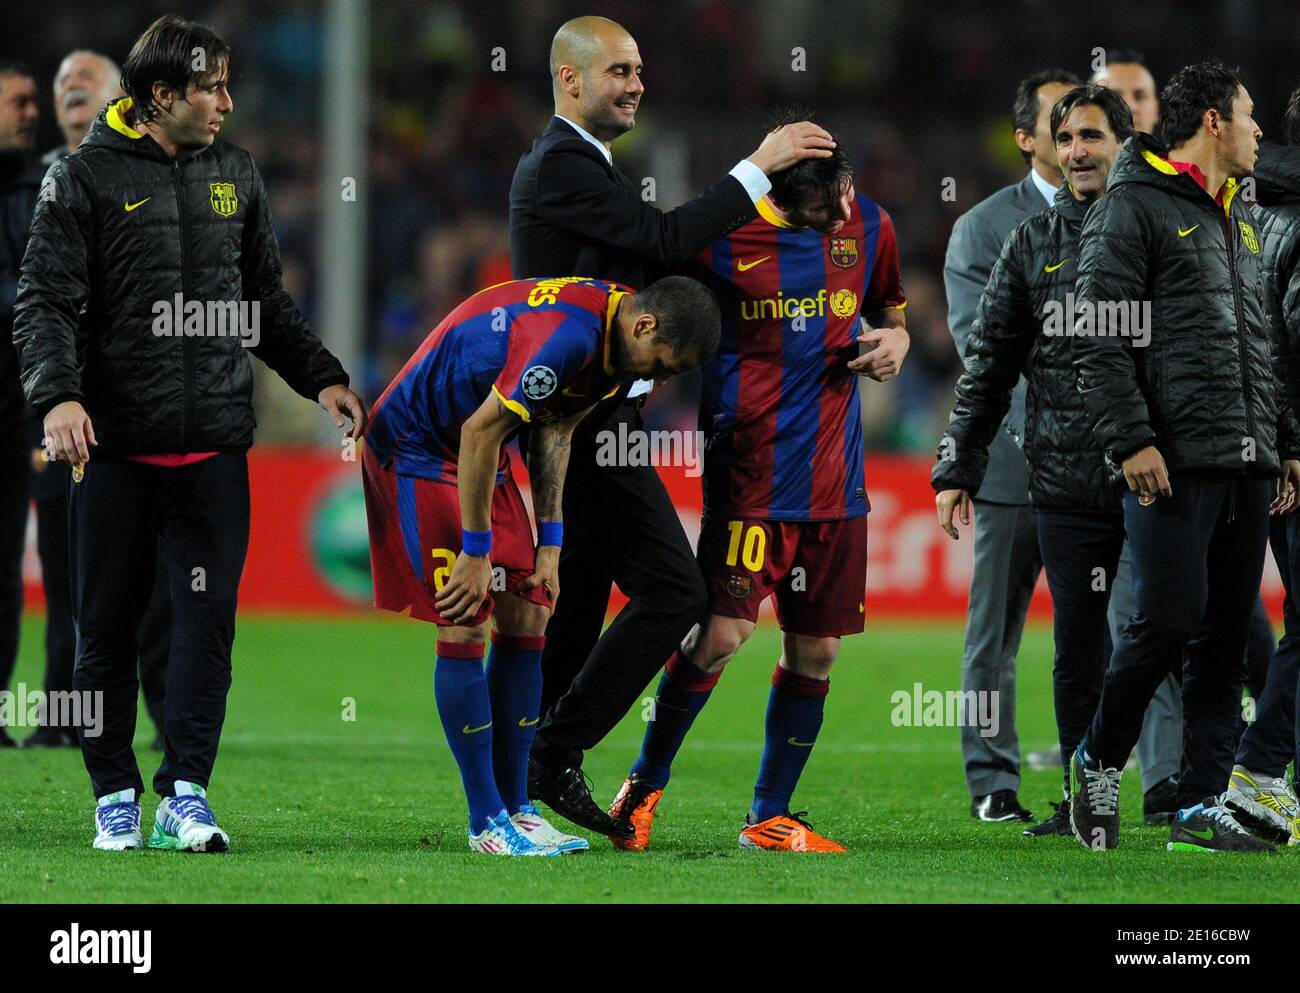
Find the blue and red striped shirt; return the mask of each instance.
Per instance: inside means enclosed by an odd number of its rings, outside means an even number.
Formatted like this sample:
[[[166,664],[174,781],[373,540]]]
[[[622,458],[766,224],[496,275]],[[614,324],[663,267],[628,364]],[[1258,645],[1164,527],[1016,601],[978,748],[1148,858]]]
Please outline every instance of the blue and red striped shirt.
[[[505,282],[477,293],[452,311],[426,338],[373,407],[365,442],[383,466],[394,464],[398,473],[441,482],[456,483],[461,426],[493,393],[525,422],[543,422],[577,413],[617,391],[620,385],[611,363],[611,328],[620,298],[629,292],[628,288],[606,281],[575,276]],[[498,484],[504,480],[509,457],[503,444],[497,477]]]
[[[857,377],[846,364],[858,355],[859,315],[905,306],[894,228],[888,214],[868,197],[857,195],[849,218],[835,235],[788,225],[761,201],[760,216],[714,244],[692,262],[686,273],[705,282],[719,298],[723,318],[720,351],[705,368],[700,420],[707,439],[704,478],[705,515],[793,521],[833,520],[860,516],[868,512]]]

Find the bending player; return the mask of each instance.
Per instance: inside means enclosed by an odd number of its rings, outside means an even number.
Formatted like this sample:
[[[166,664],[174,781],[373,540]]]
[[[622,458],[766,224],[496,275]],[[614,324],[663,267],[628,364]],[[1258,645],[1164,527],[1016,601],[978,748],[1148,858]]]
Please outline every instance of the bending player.
[[[704,518],[697,553],[710,592],[709,615],[667,662],[639,757],[611,808],[611,815],[631,821],[636,832],[632,840],[610,839],[620,848],[640,850],[649,844],[653,814],[669,778],[672,761],[726,665],[753,632],[762,600],[774,596],[784,647],[772,678],[766,718],[766,742],[740,844],[748,848],[840,853],[844,847],[812,831],[788,806],[821,727],[830,674],[842,636],[863,631],[867,545],[866,497],[857,373],[882,381],[896,376],[908,348],[896,242],[890,217],[875,202],[854,193],[848,154],[838,146],[831,158],[807,160],[772,177],[773,189],[758,205],[760,216],[703,252],[691,269],[722,302],[723,332],[719,354],[705,369],[700,423],[708,438],[704,478]],[[880,326],[858,336],[862,312]],[[874,346],[859,357],[859,342]]]
[[[558,592],[557,571],[562,536],[561,497],[571,431],[596,402],[637,378],[665,379],[708,361],[720,338],[718,305],[700,283],[679,276],[662,279],[637,295],[614,283],[578,277],[517,281],[486,289],[464,302],[433,330],[374,406],[362,461],[376,606],[439,625],[433,685],[440,718],[460,770],[470,812],[469,847],[493,855],[556,855],[589,848],[586,840],[557,832],[527,800],[527,764],[539,713],[544,630]],[[504,445],[525,422],[532,425],[527,456],[540,538],[537,547]],[[485,674],[482,661],[488,616],[495,625]]]

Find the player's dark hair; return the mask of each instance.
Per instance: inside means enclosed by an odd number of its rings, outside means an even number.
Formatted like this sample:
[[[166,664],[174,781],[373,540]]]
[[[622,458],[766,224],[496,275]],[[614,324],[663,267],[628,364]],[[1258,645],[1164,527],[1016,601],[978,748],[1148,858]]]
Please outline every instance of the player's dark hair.
[[[1287,144],[1300,145],[1300,86],[1291,93],[1283,119],[1283,139]]]
[[[1060,98],[1052,108],[1050,118],[1050,130],[1054,140],[1063,122],[1073,110],[1080,106],[1096,106],[1104,112],[1110,130],[1121,143],[1134,133],[1134,125],[1131,111],[1126,102],[1117,92],[1099,84],[1085,84],[1071,90]]]
[[[774,173],[770,178],[772,186],[770,196],[777,205],[786,210],[797,210],[832,203],[838,200],[853,177],[852,164],[843,143],[837,143],[830,157],[804,159],[787,169]],[[766,121],[765,131],[769,132],[785,125],[813,119],[813,112],[801,106],[789,106],[774,111]]]
[[[721,331],[720,307],[712,294],[701,282],[682,276],[670,276],[658,280],[636,294],[634,298],[638,313],[655,315],[657,322],[655,341],[669,346],[674,355],[680,356],[690,352],[697,354],[701,363],[711,358],[719,346]]]
[[[19,60],[7,59],[0,59],[0,79],[10,76],[22,76],[34,79],[36,78],[35,72],[25,63]]]
[[[1201,127],[1202,117],[1208,109],[1216,109],[1224,120],[1232,120],[1232,104],[1239,86],[1243,85],[1240,69],[1229,67],[1216,59],[1183,67],[1171,77],[1161,93],[1161,117],[1160,126],[1165,143],[1171,148],[1177,147],[1192,138]]]
[[[1147,68],[1145,54],[1134,48],[1119,47],[1105,50],[1105,64],[1137,64]]]
[[[230,49],[224,40],[205,25],[173,15],[164,15],[153,22],[135,42],[124,64],[120,82],[122,90],[133,102],[130,113],[131,123],[142,123],[154,119],[161,109],[153,97],[153,85],[161,82],[178,91],[183,99],[191,82],[202,86],[219,77],[229,67]]]
[[[1077,87],[1081,82],[1080,78],[1068,70],[1057,68],[1037,71],[1024,78],[1018,83],[1012,115],[1013,129],[1032,135],[1041,109],[1040,97],[1037,91],[1041,86],[1051,83],[1064,83]],[[1027,165],[1032,161],[1032,154],[1021,151]]]

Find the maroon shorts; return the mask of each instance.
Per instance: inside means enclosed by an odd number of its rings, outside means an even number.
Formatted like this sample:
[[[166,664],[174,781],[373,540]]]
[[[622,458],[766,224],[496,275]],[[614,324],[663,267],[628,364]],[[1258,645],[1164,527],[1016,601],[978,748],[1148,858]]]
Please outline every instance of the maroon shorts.
[[[867,516],[850,519],[814,522],[790,522],[755,519],[707,518],[702,527],[697,554],[710,594],[710,614],[756,621],[762,601],[772,594],[781,630],[814,637],[835,637],[863,632],[865,624],[865,585],[867,558]]]
[[[400,474],[380,466],[368,448],[363,447],[362,470],[369,533],[371,566],[375,606],[443,626],[453,626],[438,611],[434,599],[448,579],[462,541],[458,490],[455,485]],[[509,471],[503,483],[494,488],[491,512],[494,589],[502,569],[505,591],[542,606],[551,606],[551,595],[543,585],[521,592],[519,584],[533,572],[535,563],[533,531],[522,497]],[[468,627],[481,625],[492,613],[494,602],[491,591]]]

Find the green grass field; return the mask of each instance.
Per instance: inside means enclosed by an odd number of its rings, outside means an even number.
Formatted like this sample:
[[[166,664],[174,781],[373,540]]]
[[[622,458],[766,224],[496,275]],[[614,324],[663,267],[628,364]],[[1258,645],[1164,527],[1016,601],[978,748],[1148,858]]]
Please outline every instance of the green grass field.
[[[1125,774],[1123,847],[1110,854],[1088,853],[1070,839],[1023,839],[1018,826],[979,824],[969,817],[956,729],[892,727],[890,694],[920,681],[928,689],[956,689],[962,629],[941,623],[873,623],[865,635],[848,641],[836,672],[824,730],[795,799],[816,827],[848,845],[849,855],[816,857],[739,851],[736,840],[758,761],[768,680],[779,642],[769,621],[732,664],[685,746],[657,817],[653,848],[644,854],[620,853],[597,837],[590,854],[558,860],[505,860],[473,855],[465,846],[465,813],[455,768],[437,722],[431,687],[432,644],[429,627],[402,620],[244,618],[240,624],[228,721],[210,795],[235,850],[222,858],[149,851],[115,854],[92,851],[89,783],[75,751],[0,751],[0,902],[232,901],[344,902],[471,901],[634,901],[1253,902],[1292,895],[1299,850],[1272,857],[1172,855],[1164,850],[1168,831],[1141,828],[1138,777]],[[1050,706],[1050,631],[1038,626],[1027,633],[1021,655],[1019,711],[1022,750],[1040,749],[1054,740]],[[600,801],[611,798],[636,752],[642,727],[638,709],[586,761]],[[1057,773],[1027,771],[1020,798],[1037,813],[1059,794]],[[39,688],[40,619],[27,621],[17,679]],[[137,746],[146,785],[156,767],[143,716]],[[342,720],[344,697],[356,700],[356,720]],[[151,794],[145,801],[146,822],[157,802]]]

